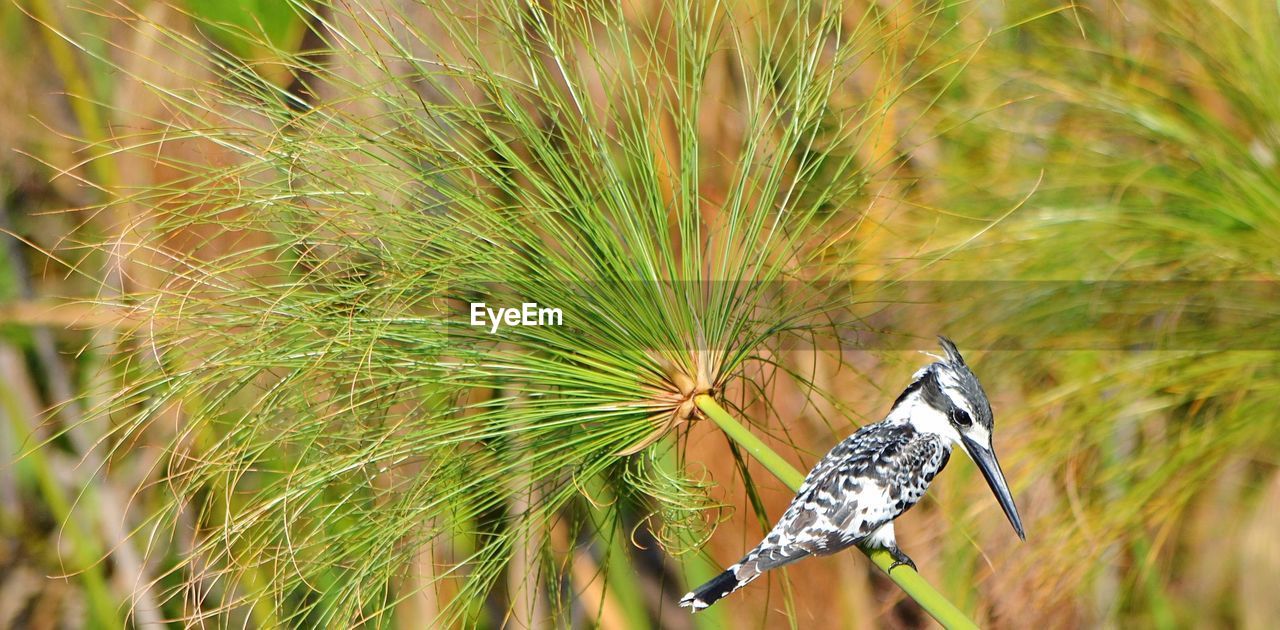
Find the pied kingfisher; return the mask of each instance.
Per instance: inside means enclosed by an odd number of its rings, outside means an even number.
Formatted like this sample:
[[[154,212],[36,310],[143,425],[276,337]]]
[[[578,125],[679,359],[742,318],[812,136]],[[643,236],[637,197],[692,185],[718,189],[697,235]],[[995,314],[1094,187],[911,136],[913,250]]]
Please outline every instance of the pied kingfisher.
[[[895,560],[890,569],[903,564],[915,569],[915,564],[896,544],[893,521],[920,500],[933,478],[945,467],[954,444],[960,444],[980,469],[1019,537],[1025,541],[1023,526],[992,447],[993,415],[985,392],[951,340],[939,336],[946,357],[916,372],[913,382],[898,396],[885,420],[864,426],[834,447],[809,473],[793,500],[777,524],[754,549],[715,578],[684,596],[679,603],[696,613],[760,576],[763,572],[814,555],[830,555],[854,545],[888,550]]]

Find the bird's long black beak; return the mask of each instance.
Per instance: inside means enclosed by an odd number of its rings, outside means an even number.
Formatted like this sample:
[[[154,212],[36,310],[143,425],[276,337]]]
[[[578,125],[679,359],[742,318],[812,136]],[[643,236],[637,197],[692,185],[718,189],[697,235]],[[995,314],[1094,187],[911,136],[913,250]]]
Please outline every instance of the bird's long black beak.
[[[1025,535],[1022,523],[1015,504],[993,450],[989,447],[962,435],[963,444],[967,452],[981,471],[1020,539],[1025,540]]]

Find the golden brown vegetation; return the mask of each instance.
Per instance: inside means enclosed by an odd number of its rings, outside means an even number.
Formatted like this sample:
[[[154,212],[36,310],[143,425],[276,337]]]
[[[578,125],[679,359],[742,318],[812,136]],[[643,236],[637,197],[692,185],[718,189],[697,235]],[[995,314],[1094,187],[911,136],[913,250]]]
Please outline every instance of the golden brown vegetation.
[[[877,420],[923,360],[912,341],[943,331],[959,339],[993,399],[1001,458],[1027,524],[1028,542],[1018,543],[971,464],[956,457],[927,500],[898,522],[898,537],[928,580],[985,627],[1269,627],[1276,618],[1280,474],[1275,276],[1280,270],[1280,19],[1275,2],[1240,0],[1188,8],[1178,3],[820,3],[822,16],[796,16],[790,1],[750,0],[683,14],[666,0],[632,0],[528,11],[565,21],[614,7],[634,37],[590,37],[591,51],[522,50],[497,30],[467,33],[441,8],[400,1],[307,3],[308,11],[235,23],[242,37],[197,22],[232,20],[201,3],[97,3],[73,10],[42,0],[0,5],[0,210],[8,245],[0,278],[0,627],[103,626],[176,620],[233,626],[378,624],[418,627],[442,616],[466,625],[641,627],[924,627],[933,622],[858,553],[799,563],[693,618],[673,606],[688,585],[752,545],[792,494],[691,410],[692,395],[714,391],[802,471],[858,423]],[[389,326],[379,341],[343,330],[361,314],[409,318],[428,308],[403,292],[447,266],[411,213],[386,209],[425,203],[412,175],[387,155],[438,137],[385,135],[416,97],[493,114],[499,91],[458,69],[483,55],[486,77],[573,78],[544,97],[514,93],[495,136],[509,139],[511,182],[485,179],[478,152],[458,158],[483,203],[535,207],[581,181],[519,164],[562,153],[532,140],[539,132],[574,149],[593,128],[624,139],[637,186],[668,220],[652,238],[705,253],[766,248],[777,281],[868,282],[880,293],[854,295],[860,322],[897,335],[870,338],[870,349],[820,342],[808,349],[761,344],[738,363],[717,352],[629,357],[650,372],[617,390],[648,392],[588,452],[604,454],[564,477],[538,454],[556,434],[495,445],[479,438],[445,455],[502,466],[504,489],[458,498],[484,507],[412,513],[432,500],[432,474],[462,483],[473,473],[410,457],[416,418],[503,418],[507,429],[574,418],[519,380],[412,381],[412,331]],[[784,17],[859,43],[820,113],[826,162],[799,153],[753,172],[743,149],[787,146],[774,120],[754,116],[752,53],[775,52],[780,84],[805,64],[805,52],[769,40],[765,24]],[[813,204],[818,227],[778,247],[764,228],[742,243],[716,230],[773,201],[741,189],[743,173],[814,183],[835,179],[840,192]],[[280,227],[267,207],[279,161],[257,169],[239,150],[293,143],[313,176],[350,196],[299,203],[297,224]],[[688,68],[684,21],[719,20],[701,68]],[[212,401],[238,375],[218,348],[256,362],[249,389]],[[956,301],[929,308],[896,308],[890,296],[958,290]],[[459,65],[424,85],[408,80],[429,53]],[[581,386],[601,418],[632,399]],[[285,350],[321,354],[358,368],[288,363]],[[637,76],[652,87],[654,102],[619,103]],[[581,121],[553,108],[580,87]],[[672,104],[690,83],[701,98],[694,112]],[[163,395],[157,374],[197,374]],[[552,226],[511,219],[510,238]],[[590,371],[574,362],[567,382],[579,387]],[[509,514],[543,516],[503,530]],[[582,61],[573,71],[549,72],[563,58]],[[484,12],[528,3],[475,3]],[[820,55],[814,73],[840,65]]]

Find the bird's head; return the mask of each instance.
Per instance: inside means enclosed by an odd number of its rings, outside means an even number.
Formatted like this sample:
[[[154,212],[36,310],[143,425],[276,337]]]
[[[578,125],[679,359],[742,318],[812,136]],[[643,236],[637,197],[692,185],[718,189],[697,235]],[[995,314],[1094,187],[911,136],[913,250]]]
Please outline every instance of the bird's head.
[[[1012,497],[995,455],[992,442],[993,414],[987,397],[977,378],[967,365],[953,342],[945,337],[939,337],[945,356],[916,373],[914,381],[898,398],[889,416],[911,424],[918,431],[937,435],[950,443],[960,445],[980,469],[1019,537],[1025,540],[1025,533]]]

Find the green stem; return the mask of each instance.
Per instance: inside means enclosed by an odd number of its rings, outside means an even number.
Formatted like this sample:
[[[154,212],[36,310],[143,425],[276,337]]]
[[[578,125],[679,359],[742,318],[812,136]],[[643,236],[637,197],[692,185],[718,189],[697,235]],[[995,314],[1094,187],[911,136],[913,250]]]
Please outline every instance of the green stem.
[[[952,603],[937,591],[914,570],[904,564],[889,570],[894,561],[888,551],[881,549],[862,549],[879,568],[930,615],[946,628],[977,628],[976,624]],[[803,475],[734,418],[710,396],[703,394],[695,397],[695,404],[704,413],[729,437],[790,488],[797,491],[804,479]]]
[[[738,422],[713,399],[706,395],[697,395],[694,403],[719,426],[721,430],[793,491],[797,491],[804,480],[804,475],[792,466],[745,427]]]
[[[67,103],[79,126],[88,152],[94,159],[87,161],[87,168],[94,174],[95,184],[108,190],[119,182],[115,160],[109,154],[110,150],[106,143],[110,137],[89,79],[82,70],[77,59],[82,58],[65,34],[66,30],[54,5],[48,0],[31,0],[27,7],[31,17],[42,25],[38,30],[45,43],[57,74],[62,81],[67,95]]]
[[[64,560],[71,566],[61,567],[64,574],[76,576],[83,584],[90,619],[103,628],[123,628],[123,621],[117,613],[121,604],[113,595],[103,569],[102,554],[96,543],[96,539],[82,530],[78,519],[73,517],[73,499],[65,489],[44,449],[38,447],[29,449],[27,453],[0,453],[6,460],[23,456],[35,472],[38,491],[43,495],[46,505],[60,525],[59,541],[67,544],[68,555]],[[31,428],[22,419],[31,416],[18,405],[13,394],[6,388],[0,388],[0,417],[8,416],[11,426],[12,434],[20,439],[31,434]],[[93,501],[93,496],[82,496],[83,501]]]
[[[614,597],[623,614],[626,628],[646,628],[652,625],[645,607],[643,595],[629,550],[626,528],[622,526],[620,512],[612,518],[605,517],[602,509],[598,523],[598,535],[606,550],[606,556],[603,562],[607,575],[605,597]],[[595,502],[604,505],[612,505],[618,500],[603,474],[590,479],[587,483]]]
[[[691,584],[703,584],[717,576],[723,570],[705,553],[689,553],[684,563],[686,578]],[[713,630],[730,627],[729,621],[724,617],[724,611],[719,607],[712,606],[692,617],[695,630]],[[679,470],[679,463],[676,453],[676,449],[664,443],[653,452],[660,454],[655,457],[655,463],[670,474]],[[695,546],[696,542],[688,530],[682,530],[677,533],[686,549]]]

